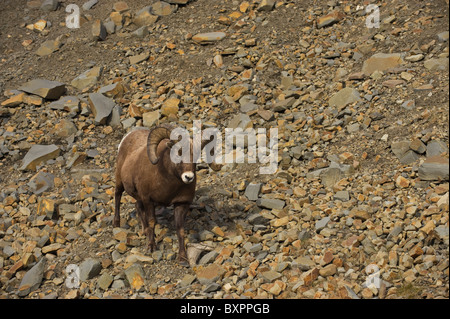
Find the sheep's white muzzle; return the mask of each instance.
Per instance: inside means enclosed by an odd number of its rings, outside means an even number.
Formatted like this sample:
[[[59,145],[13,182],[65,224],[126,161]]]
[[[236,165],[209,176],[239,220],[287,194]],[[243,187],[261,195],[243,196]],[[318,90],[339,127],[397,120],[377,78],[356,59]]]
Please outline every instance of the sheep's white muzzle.
[[[190,171],[188,172],[186,172],[182,173],[181,178],[183,182],[187,184],[191,183],[194,179],[194,173]]]

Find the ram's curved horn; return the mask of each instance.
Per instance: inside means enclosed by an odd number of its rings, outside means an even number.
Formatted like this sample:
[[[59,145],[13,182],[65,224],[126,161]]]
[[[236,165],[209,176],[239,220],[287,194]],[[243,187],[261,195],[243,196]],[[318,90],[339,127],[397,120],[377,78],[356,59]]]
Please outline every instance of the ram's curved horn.
[[[173,128],[173,126],[161,124],[163,125],[156,126],[151,129],[147,140],[147,154],[152,164],[154,164],[154,165],[158,163],[159,159],[156,154],[157,148],[160,142],[164,139],[170,139],[170,135]]]
[[[215,163],[216,162],[212,161],[207,165],[213,170],[216,171],[220,171],[223,165]],[[214,140],[214,136],[211,136],[210,139],[208,139],[202,140],[201,145],[201,146],[202,151],[204,147],[210,143],[210,142]],[[221,147],[220,145],[219,147]]]

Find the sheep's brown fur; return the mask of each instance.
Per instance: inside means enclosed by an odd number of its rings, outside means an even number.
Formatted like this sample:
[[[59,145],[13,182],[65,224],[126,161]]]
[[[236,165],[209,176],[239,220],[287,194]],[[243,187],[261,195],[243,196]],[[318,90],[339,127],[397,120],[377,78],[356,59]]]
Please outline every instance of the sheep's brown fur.
[[[152,252],[156,247],[154,235],[154,228],[156,223],[155,210],[156,205],[170,206],[174,204],[174,216],[179,246],[178,260],[185,265],[187,261],[184,239],[184,225],[185,217],[194,198],[196,183],[196,163],[173,163],[170,158],[170,148],[174,142],[169,140],[170,132],[169,127],[158,127],[152,130],[143,129],[133,131],[124,137],[119,147],[116,165],[115,213],[113,227],[120,227],[120,200],[124,190],[131,196],[136,199],[136,210],[141,221],[143,232],[147,235],[149,242],[149,248]],[[153,164],[150,160],[152,151],[149,134],[161,135],[160,140],[153,144]],[[193,172],[189,176],[193,181],[187,180],[186,176],[182,177],[184,172]],[[168,128],[169,135],[162,130]]]

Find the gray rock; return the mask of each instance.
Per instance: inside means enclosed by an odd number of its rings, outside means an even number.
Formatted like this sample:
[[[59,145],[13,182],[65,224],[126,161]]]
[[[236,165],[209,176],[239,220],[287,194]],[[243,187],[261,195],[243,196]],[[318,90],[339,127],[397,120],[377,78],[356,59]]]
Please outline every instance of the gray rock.
[[[40,194],[51,189],[54,185],[54,175],[50,173],[41,171],[42,172],[40,172],[34,176],[32,178],[28,184],[28,187],[29,185],[31,191],[36,195]]]
[[[415,105],[415,100],[408,100],[404,102],[403,102],[401,106],[407,110],[414,110],[416,106]]]
[[[439,41],[442,42],[447,42],[449,39],[449,31],[444,31],[442,32],[441,32],[437,34],[438,38]]]
[[[122,124],[123,129],[125,129],[125,130],[133,126],[137,121],[135,118],[129,118],[125,119],[121,122]],[[144,125],[145,127],[145,124]]]
[[[219,254],[217,251],[213,250],[201,257],[198,263],[200,265],[204,265],[213,262],[215,259]]]
[[[234,129],[239,128],[243,128],[241,129],[245,130],[251,122],[251,120],[249,116],[247,114],[239,113],[240,114],[236,114],[230,121],[228,125],[228,127]]]
[[[28,271],[25,274],[19,286],[18,296],[25,296],[39,287],[42,281],[44,273],[46,266],[46,260],[44,256],[41,260]]]
[[[36,170],[36,166],[37,166],[41,163],[46,161],[50,159],[56,158],[60,153],[60,149],[56,145],[52,144],[53,145],[33,145],[27,153],[23,159],[22,165],[19,170]]]
[[[64,96],[59,99],[59,100],[52,102],[48,105],[49,108],[57,110],[64,110],[73,113],[78,113],[80,110],[80,100],[78,97],[74,96]]]
[[[52,81],[44,79],[35,79],[28,82],[19,88],[19,90],[29,93],[34,94],[46,99],[55,100],[59,98],[66,91],[65,84],[56,81]]]
[[[194,41],[201,44],[207,44],[219,41],[226,37],[226,33],[222,32],[209,32],[207,33],[200,33],[193,36],[192,39]]]
[[[257,200],[257,205],[264,208],[271,209],[278,209],[278,210],[282,209],[285,205],[285,201],[279,199],[261,198]]]
[[[155,15],[160,16],[166,16],[171,14],[175,12],[178,6],[172,5],[164,1],[158,1],[151,5],[152,9],[152,13]]]
[[[97,281],[99,287],[104,290],[107,290],[110,286],[112,283],[114,279],[111,275],[105,272],[99,277],[98,282]]]
[[[418,172],[418,177],[422,180],[440,180],[449,181],[449,159],[444,157],[438,156],[433,156],[428,158],[427,158],[425,162],[419,167]]]
[[[155,23],[158,19],[158,16],[152,14],[151,11],[151,6],[146,6],[137,12],[134,18],[133,23],[139,27],[151,25]]]
[[[316,220],[315,226],[315,230],[318,231],[319,231],[326,227],[329,221],[330,221],[330,217],[325,217],[321,219],[317,221]]]
[[[410,141],[400,141],[398,142],[393,142],[391,145],[391,150],[395,155],[399,160],[410,148],[409,145],[410,145]]]
[[[90,0],[86,2],[82,5],[83,10],[85,10],[85,11],[89,10],[98,3],[98,0]]]
[[[342,108],[347,105],[361,100],[360,94],[359,93],[356,89],[348,87],[346,87],[333,95],[329,100],[329,104],[331,107],[336,106],[334,107]]]
[[[383,71],[394,68],[403,63],[402,54],[398,53],[392,53],[388,54],[382,53],[376,53],[371,57],[365,61],[364,61],[362,69],[363,73],[368,76],[372,74],[373,72],[378,71]]]
[[[429,142],[428,141],[426,152],[426,157],[431,157],[433,156],[440,155],[443,153],[448,153],[448,149],[445,143],[439,140],[433,140]]]
[[[436,59],[431,59],[424,61],[424,67],[429,70],[431,71],[440,70],[448,70],[449,66],[449,59],[447,58],[438,58]]]
[[[294,260],[294,265],[295,265],[300,268],[299,269],[303,271],[307,271],[315,267],[315,262],[308,256],[301,256]]]
[[[249,200],[256,201],[258,198],[259,192],[261,187],[261,183],[250,183],[246,188],[244,194]]]
[[[333,186],[344,177],[343,173],[340,169],[336,167],[332,167],[332,168],[325,169],[321,171],[319,175],[321,179],[322,184],[327,187],[331,187]]]
[[[91,258],[87,259],[81,263],[80,268],[80,280],[83,281],[94,278],[96,276],[100,273],[102,266],[101,267],[101,262],[97,259]]]
[[[337,191],[335,195],[334,194],[334,199],[337,199],[343,201],[348,201],[350,199],[349,192],[347,191]]]
[[[409,150],[399,158],[400,162],[403,164],[407,165],[415,162],[420,158],[418,154],[412,150]]]
[[[71,81],[71,85],[75,87],[79,90],[81,91],[90,87],[97,83],[98,80],[103,70],[103,67],[100,67],[96,66],[84,72]]]
[[[40,9],[44,11],[53,11],[57,10],[59,3],[59,1],[57,0],[44,0],[41,5]]]
[[[91,93],[88,97],[90,109],[95,117],[95,124],[97,125],[102,124],[106,124],[110,116],[115,105],[115,101],[99,93]]]
[[[259,213],[254,213],[247,218],[248,222],[252,225],[266,225],[268,224],[270,220],[261,214]]]
[[[147,112],[142,115],[143,125],[143,126],[151,128],[152,127],[157,124],[157,123],[161,116],[160,111],[161,110],[154,110],[156,111]]]
[[[259,273],[265,282],[272,282],[278,279],[282,276],[280,273],[273,270],[270,270]]]
[[[282,100],[277,101],[274,105],[273,107],[273,111],[278,112],[282,112],[289,108],[294,104],[296,100],[295,97],[289,97],[289,98]]]
[[[46,56],[58,50],[62,44],[61,43],[59,40],[48,40],[44,42],[40,45],[40,47],[34,52],[38,55],[42,57],[42,56]]]
[[[125,270],[125,275],[127,280],[130,284],[132,287],[132,283],[137,280],[135,279],[138,278],[143,279],[145,278],[145,274],[142,268],[138,263],[135,263],[129,267]]]
[[[262,0],[259,5],[257,9],[259,11],[270,11],[274,8],[275,2],[275,0]]]
[[[450,244],[449,243],[449,227],[447,226],[441,225],[435,228],[436,235],[437,234],[441,240],[443,240],[446,245]]]
[[[148,52],[144,52],[144,53],[134,56],[129,57],[129,60],[130,64],[137,64],[144,61],[148,59],[150,55],[149,54]]]

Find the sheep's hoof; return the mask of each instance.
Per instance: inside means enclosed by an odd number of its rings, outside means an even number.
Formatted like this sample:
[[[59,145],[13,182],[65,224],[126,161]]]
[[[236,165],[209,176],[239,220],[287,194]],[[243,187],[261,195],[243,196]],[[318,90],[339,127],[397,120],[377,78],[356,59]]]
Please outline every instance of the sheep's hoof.
[[[156,244],[154,243],[149,243],[147,247],[147,250],[151,253],[157,250]]]
[[[179,265],[181,265],[181,266],[189,268],[190,266],[189,259],[188,261],[187,257],[179,255],[178,260]]]

